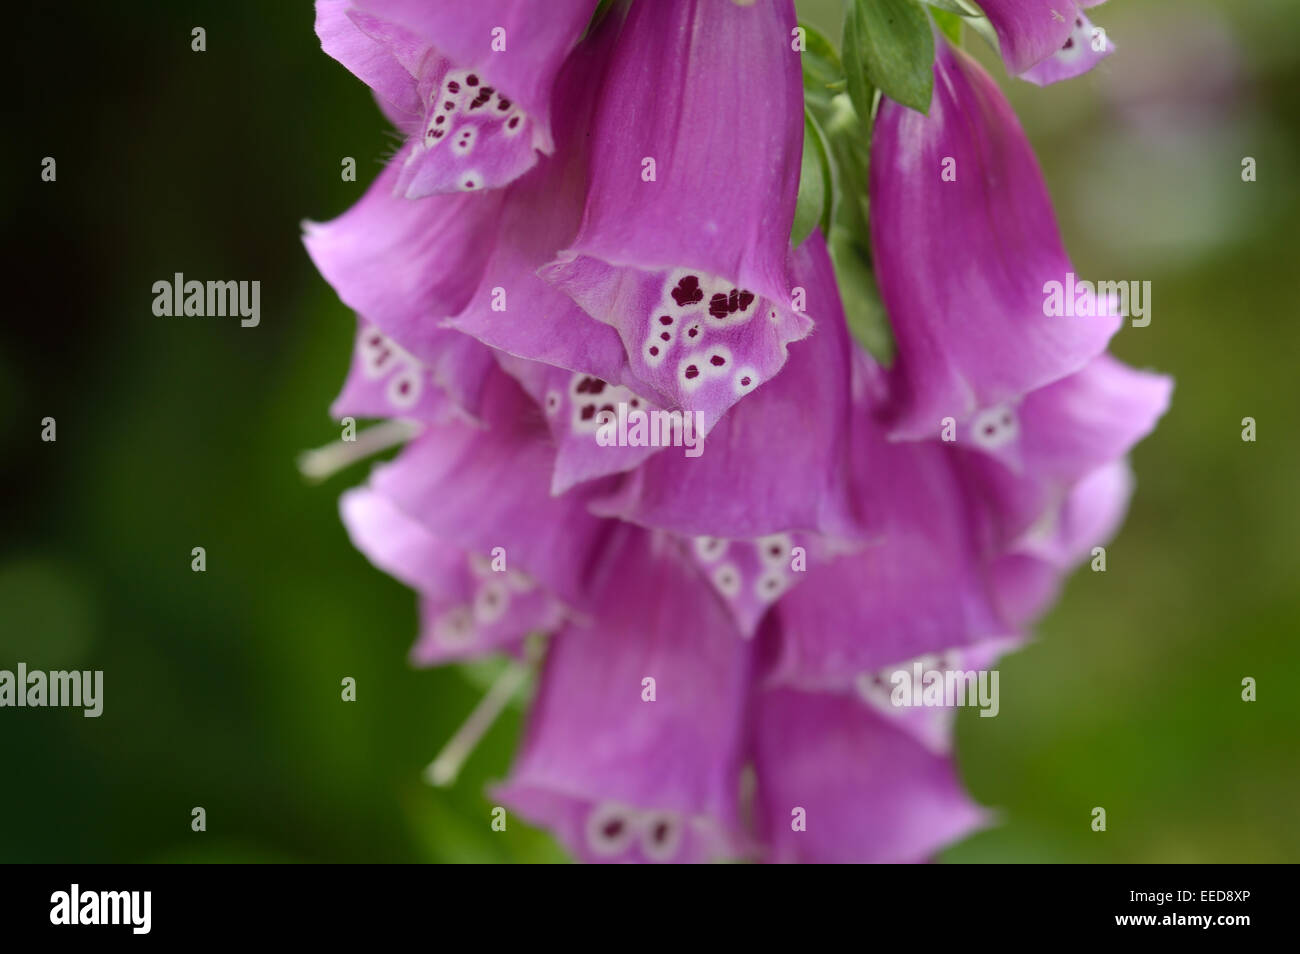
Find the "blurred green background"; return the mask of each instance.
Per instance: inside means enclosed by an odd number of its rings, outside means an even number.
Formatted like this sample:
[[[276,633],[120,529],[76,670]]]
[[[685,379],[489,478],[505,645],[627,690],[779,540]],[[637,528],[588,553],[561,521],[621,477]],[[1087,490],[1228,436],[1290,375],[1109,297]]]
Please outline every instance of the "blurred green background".
[[[351,548],[337,517],[337,494],[365,478],[364,463],[318,487],[303,483],[294,456],[338,436],[326,412],[349,363],[354,319],[314,271],[298,240],[301,219],[336,216],[358,198],[396,144],[364,86],[319,50],[309,3],[203,2],[24,6],[9,46],[17,107],[1,156],[10,314],[0,330],[0,492],[0,667],[105,669],[105,714],[92,720],[71,709],[0,709],[0,861],[532,861],[564,858],[548,838],[512,820],[506,833],[491,832],[484,784],[505,774],[520,725],[517,711],[498,723],[452,790],[426,787],[420,772],[482,694],[474,679],[457,670],[413,671],[405,661],[416,627],[415,598]],[[1153,323],[1121,332],[1113,348],[1124,359],[1177,377],[1173,411],[1134,456],[1140,485],[1126,527],[1108,551],[1108,573],[1078,572],[1028,648],[1002,662],[1000,719],[960,718],[959,761],[975,797],[1000,812],[1001,824],[947,850],[947,861],[1300,861],[1300,648],[1300,535],[1296,279],[1300,160],[1300,54],[1296,0],[1115,0],[1093,11],[1120,51],[1090,76],[1042,90],[1011,79],[969,30],[965,41],[1007,89],[1039,153],[1080,276],[1153,282]],[[173,274],[262,281],[262,326],[153,317],[151,284]],[[835,28],[837,0],[799,4],[804,17]],[[360,182],[340,181],[341,157],[356,157]],[[207,548],[207,573],[190,572],[191,547]],[[58,181],[40,182],[41,157],[57,158]],[[1257,158],[1258,182],[1241,182],[1241,157]],[[1240,701],[1242,677],[1258,679],[1258,702]],[[357,679],[358,702],[339,701],[343,676]],[[207,52],[190,51],[191,27],[207,29]],[[191,807],[207,809],[207,832],[190,831]],[[57,443],[39,440],[44,416],[57,418]],[[1090,810],[1107,808],[1107,832],[1090,831]],[[1258,420],[1257,443],[1239,439],[1244,416]]]

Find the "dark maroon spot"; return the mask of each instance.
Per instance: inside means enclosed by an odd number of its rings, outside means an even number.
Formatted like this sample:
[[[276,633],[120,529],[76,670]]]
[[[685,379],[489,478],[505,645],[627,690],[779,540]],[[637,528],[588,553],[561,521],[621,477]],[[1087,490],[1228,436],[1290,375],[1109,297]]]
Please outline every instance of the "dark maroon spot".
[[[498,107],[500,111],[507,111],[511,105],[511,101],[507,99],[503,98],[499,101],[499,105]]]
[[[992,436],[995,432],[995,426],[991,425],[985,425],[983,429],[983,433],[987,436]]]
[[[638,408],[640,405],[640,401],[636,398],[632,398],[629,403],[630,407],[634,408]]]
[[[454,110],[455,106],[454,102],[449,101],[444,103],[444,110],[449,111]]]
[[[369,340],[369,342],[371,345],[376,347],[382,344],[383,340],[382,336],[378,334],[372,336]]]
[[[699,329],[692,327],[688,332],[688,336],[692,338],[697,337]]]
[[[459,84],[455,81],[451,81],[448,85],[449,91],[454,94],[459,92],[460,88]]]
[[[604,837],[612,840],[618,837],[622,832],[624,828],[624,822],[620,819],[611,819],[602,826],[601,832]]]
[[[603,406],[599,409],[603,412],[616,413],[614,408],[611,404],[607,404]]]
[[[514,129],[518,125],[519,121],[519,117],[514,117],[507,124],[509,128]]]
[[[445,116],[440,115],[436,117],[435,122],[436,125],[440,125],[445,122]]]
[[[715,355],[710,357],[710,364],[716,367],[721,367],[726,363],[725,358],[720,355]]]
[[[663,315],[658,318],[660,324],[667,326],[672,324],[673,320],[671,316]]]
[[[483,86],[469,106],[470,111],[478,109],[485,105],[491,98],[493,91],[491,87]]]
[[[780,555],[781,551],[780,547],[776,545],[769,548],[770,553],[773,557]]]
[[[466,81],[469,86],[473,87],[478,85],[479,81],[475,74],[471,74],[467,77]]]
[[[649,348],[649,354],[652,356],[657,356],[659,353],[659,349],[656,345]]]
[[[699,373],[698,367],[694,365],[688,365],[684,373],[685,378],[689,380],[698,377]]]
[[[666,840],[669,830],[668,822],[661,821],[654,826],[652,833],[652,838],[656,844],[663,844]]]
[[[751,379],[747,376],[741,378],[740,384],[745,387],[749,386]]]
[[[438,139],[442,138],[444,134],[444,130],[434,130],[431,134],[434,139]]]
[[[587,405],[582,408],[580,415],[580,418],[585,421],[592,419],[595,415],[596,409],[595,405]]]
[[[475,184],[473,180],[467,180],[465,184],[465,188],[470,189],[475,188]]]
[[[721,319],[738,311],[745,311],[753,301],[755,297],[752,293],[733,288],[726,294],[719,293],[712,296],[709,307],[710,316]]]
[[[703,300],[703,292],[700,288],[698,276],[688,275],[681,279],[672,292],[672,296],[678,307],[684,307],[695,304]]]
[[[1082,28],[1084,24],[1082,18],[1076,18],[1076,28]]]
[[[1074,40],[1071,36],[1065,43],[1062,48],[1064,50],[1069,50],[1073,48],[1074,44]]]
[[[661,333],[660,338],[665,342],[671,340],[671,334],[666,331]]]
[[[398,389],[400,393],[405,394],[409,393],[410,387],[409,382],[405,381],[399,382],[399,387]]]

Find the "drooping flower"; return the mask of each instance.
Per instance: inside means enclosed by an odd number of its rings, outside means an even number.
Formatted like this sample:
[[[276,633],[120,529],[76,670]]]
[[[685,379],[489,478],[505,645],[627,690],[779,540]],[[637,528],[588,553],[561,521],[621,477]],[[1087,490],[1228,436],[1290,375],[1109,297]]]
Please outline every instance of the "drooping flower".
[[[792,0],[758,0],[751,6],[693,0],[633,4],[616,46],[590,129],[590,178],[580,231],[541,274],[591,315],[614,326],[625,345],[633,374],[653,388],[661,405],[702,411],[708,431],[731,405],[777,373],[786,360],[786,345],[807,335],[813,322],[792,306],[792,285],[786,270],[788,241],[798,185],[803,122],[800,64],[788,41],[796,22]],[[702,346],[710,348],[708,365],[694,359]]]
[[[514,567],[503,573],[494,572],[490,555],[439,536],[374,489],[360,487],[345,494],[341,502],[342,516],[356,546],[378,566],[415,590],[420,598],[421,635],[412,652],[413,661],[427,665],[496,650],[513,651],[529,633],[552,630],[564,620],[564,604],[528,574]]]
[[[549,637],[519,756],[494,797],[589,861],[923,861],[990,818],[963,790],[951,753],[953,705],[900,706],[889,683],[901,668],[985,673],[1052,601],[1064,574],[1116,531],[1134,485],[1124,457],[1168,406],[1170,383],[1103,354],[1120,318],[1106,302],[1095,317],[1048,317],[1042,287],[1070,272],[1039,169],[1009,106],[976,64],[941,41],[928,117],[882,101],[871,144],[871,260],[898,346],[894,366],[883,368],[851,339],[822,231],[789,247],[805,124],[791,0],[616,2],[588,26],[593,3],[557,2],[547,23],[523,0],[486,2],[461,17],[417,0],[319,0],[322,45],[372,86],[390,118],[413,137],[352,211],[306,230],[309,254],[359,319],[353,362],[334,414],[391,419],[357,439],[360,450],[408,442],[340,505],[355,546],[419,595],[421,627],[412,658],[428,665],[498,653],[519,659],[430,769],[433,782],[449,783],[487,717],[523,679],[540,633]],[[700,455],[668,442],[605,441],[602,425],[634,411],[699,417]],[[449,96],[448,146],[473,129],[462,153],[425,141]],[[1006,29],[1045,31],[1016,4],[991,2]],[[1061,70],[1063,41],[1017,72]],[[315,459],[315,474],[362,455],[341,445]],[[523,117],[517,140],[486,107]],[[490,54],[494,27],[505,26],[506,50]]]
[[[469,414],[476,414],[485,375],[494,364],[490,350],[472,339],[443,327],[441,320],[465,307],[490,252],[501,207],[502,194],[440,196],[415,203],[392,193],[403,153],[399,153],[357,204],[330,223],[307,223],[304,243],[318,269],[361,320],[430,370],[440,387]],[[379,352],[382,345],[362,336],[359,345]]]
[[[594,860],[699,861],[738,856],[742,848],[738,796],[750,676],[751,646],[737,637],[733,624],[678,545],[669,536],[619,524],[608,539],[608,548],[591,573],[591,622],[574,622],[556,633],[517,764],[497,797],[532,821],[552,827],[579,856]]]
[[[937,435],[948,417],[961,426],[980,414],[1081,369],[1104,349],[1122,319],[1112,311],[1071,318],[1049,317],[1044,307],[1044,285],[1072,273],[1038,164],[1011,108],[990,77],[967,55],[939,40],[935,70],[935,90],[929,117],[884,100],[873,130],[870,175],[871,238],[880,289],[897,341],[893,434],[910,439]]]
[[[911,735],[852,696],[778,689],[761,693],[755,701],[756,826],[773,862],[858,863],[893,863],[927,861],[941,846],[985,824],[988,815],[967,797],[950,760],[927,749]]]
[[[570,49],[576,44],[595,7],[595,0],[552,0],[544,5],[521,0],[477,0],[473,4],[420,2],[416,0],[317,0],[317,31],[324,49],[373,88],[389,119],[410,138],[408,147],[396,169],[395,190],[410,199],[448,191],[475,191],[503,186],[535,165],[537,154],[553,152],[550,97],[555,78]]]
[[[592,502],[595,512],[683,534],[749,538],[794,530],[816,531],[832,537],[854,538],[865,531],[851,500],[847,476],[852,395],[852,348],[826,250],[819,233],[814,235],[791,255],[790,275],[805,293],[809,312],[819,315],[813,334],[789,346],[790,358],[781,373],[732,409],[709,434],[703,455],[693,459],[680,454],[659,454],[628,475],[612,494]],[[691,354],[690,362],[708,376],[727,373],[731,350],[707,340]],[[788,448],[787,454],[773,454],[773,447]]]
[[[478,388],[477,381],[468,389],[462,385],[465,363],[462,342],[451,342],[452,347],[441,350],[436,357],[437,365],[426,364],[370,323],[359,319],[352,363],[342,391],[330,407],[333,418],[406,418],[421,421],[442,421],[464,413],[463,409],[477,403],[467,392],[473,390],[476,399]],[[446,370],[440,374],[439,366]]]
[[[1096,470],[1124,457],[1131,448],[1151,431],[1168,406],[1173,385],[1167,377],[1132,369],[1108,355],[1099,356],[1077,373],[1026,395],[1016,406],[1004,405],[974,420],[966,441],[958,441],[968,481],[989,504],[990,550],[1013,544],[1042,520],[1042,514],[1060,503],[1078,483]]]
[[[880,529],[858,550],[819,561],[773,611],[783,632],[769,682],[804,689],[849,691],[860,674],[924,655],[1006,636],[1013,632],[998,618],[980,547],[978,517],[951,450],[939,442],[889,442],[868,409],[861,409],[855,422],[854,494],[873,514],[871,522]]]
[[[375,470],[370,482],[372,488],[445,542],[467,552],[488,556],[499,546],[506,552],[506,567],[522,570],[566,604],[581,607],[588,589],[584,581],[602,534],[609,532],[601,520],[587,513],[587,498],[601,488],[599,482],[560,496],[550,494],[549,481],[555,454],[536,407],[511,377],[498,371],[489,376],[482,426],[460,421],[428,427],[393,462]]]
[[[1036,532],[1028,533],[999,555],[992,563],[992,574],[999,610],[1009,623],[1019,627],[1031,624],[1054,600],[1066,574],[1092,554],[1094,548],[1108,544],[1122,522],[1135,481],[1126,460],[1118,460],[1097,468],[1074,485],[1061,503],[1047,513],[1048,518]]]
[[[1045,85],[1077,76],[1089,70],[1113,51],[1114,47],[1102,32],[1097,34],[1082,9],[1100,4],[1103,0],[984,0],[980,4],[996,33],[1008,71],[1039,85]]]

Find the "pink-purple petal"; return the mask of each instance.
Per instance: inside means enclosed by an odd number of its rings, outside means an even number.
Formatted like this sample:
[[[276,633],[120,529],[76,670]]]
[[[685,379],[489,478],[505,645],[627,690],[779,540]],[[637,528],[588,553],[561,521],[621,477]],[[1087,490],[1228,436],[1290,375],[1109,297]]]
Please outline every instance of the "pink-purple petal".
[[[963,472],[986,505],[988,548],[996,551],[1015,543],[1057,505],[1083,476],[1122,458],[1151,431],[1168,406],[1173,383],[1165,376],[1131,368],[1104,354],[1075,374],[1029,394],[1017,407],[998,410],[999,417],[1010,414],[1011,429],[1002,428],[992,444],[977,429],[966,442],[959,441]]]
[[[998,36],[1002,56],[1010,73],[1041,85],[1069,78],[1086,71],[1111,51],[1096,53],[1091,50],[1091,25],[1079,9],[1097,5],[1104,0],[981,0],[980,4]],[[1078,48],[1081,40],[1087,44],[1083,51]]]
[[[548,492],[555,451],[538,409],[511,378],[498,370],[490,379],[484,402],[483,427],[461,422],[429,427],[391,463],[377,469],[370,482],[373,488],[423,524],[434,535],[467,552],[488,555],[501,547],[508,567],[522,570],[567,604],[581,607],[588,593],[590,565],[609,527],[587,513],[587,499],[576,492],[556,497]]]
[[[1074,29],[1061,49],[1051,56],[1021,74],[1022,79],[1043,86],[1073,78],[1089,71],[1101,61],[1113,53],[1116,48],[1108,36],[1096,28],[1087,17],[1080,13],[1076,16]]]
[[[355,545],[378,567],[417,591],[420,598],[421,632],[411,654],[415,664],[430,665],[515,647],[530,633],[557,628],[565,616],[562,603],[520,569],[495,568],[489,554],[466,551],[439,537],[384,497],[367,487],[347,492],[339,502],[343,520]]]
[[[719,851],[738,826],[737,792],[749,676],[749,644],[740,639],[728,615],[675,543],[662,536],[626,526],[618,530],[593,573],[596,594],[588,621],[569,624],[553,640],[530,716],[523,748],[507,784],[496,796],[535,822],[557,825],[575,852],[602,860],[639,860],[661,848],[659,860],[692,860]],[[592,813],[603,810],[631,823],[654,814],[672,819],[673,843],[656,845],[653,830],[642,826],[636,837],[609,844],[592,823]],[[698,838],[679,838],[690,831]]]
[[[1067,497],[1049,512],[1036,528],[993,562],[990,571],[1000,611],[1007,620],[1017,626],[1030,624],[1045,612],[1058,595],[1065,573],[1092,556],[1094,548],[1107,546],[1122,523],[1134,485],[1134,478],[1126,460],[1121,460],[1103,466],[1084,477],[1072,487]]]
[[[988,75],[964,53],[938,41],[935,92],[928,117],[887,100],[882,101],[873,132],[870,176],[871,228],[876,275],[897,342],[898,356],[894,368],[894,436],[912,439],[938,436],[946,417],[962,423],[981,410],[997,406],[1077,371],[1103,350],[1121,321],[1117,314],[1055,318],[1046,315],[1044,285],[1072,272],[1036,159],[1008,103]]]
[[[632,6],[605,80],[591,131],[591,179],[581,231],[543,274],[594,316],[619,331],[635,375],[656,389],[665,405],[703,411],[710,427],[730,405],[779,370],[785,359],[785,345],[808,334],[812,322],[793,309],[785,256],[798,184],[803,122],[800,58],[789,42],[795,19],[791,0],[758,0],[753,5],[668,0]],[[735,374],[710,373],[690,359],[693,351],[706,347],[727,348]]]
[[[779,863],[905,863],[926,861],[946,844],[986,824],[989,816],[965,794],[952,762],[928,750],[912,736],[851,696],[780,689],[762,693],[755,702],[755,765],[757,777],[756,814],[762,830],[766,860]],[[805,830],[797,830],[801,812]]]
[[[570,50],[578,42],[596,6],[595,0],[548,0],[543,4],[530,0],[475,0],[471,3],[418,0],[355,0],[355,6],[403,27],[429,44],[458,69],[475,75],[479,87],[490,86],[521,107],[535,126],[528,134],[536,148],[548,154],[552,148],[550,128],[550,94],[557,75]]]
[[[816,233],[792,255],[792,271],[806,293],[809,311],[818,314],[816,330],[808,339],[792,344],[786,369],[735,407],[708,433],[699,456],[689,456],[679,447],[657,455],[628,476],[613,494],[592,504],[598,513],[688,535],[746,539],[802,528],[848,539],[862,534],[850,496],[847,476],[851,411],[851,346],[825,246]],[[720,349],[704,348],[697,364],[707,369],[716,358],[727,368],[734,356]]]
[[[388,117],[400,128],[409,128],[418,120],[422,105],[418,87],[420,66],[428,47],[417,37],[376,17],[355,11],[352,0],[316,0],[316,30],[324,51],[342,64],[372,89]]]

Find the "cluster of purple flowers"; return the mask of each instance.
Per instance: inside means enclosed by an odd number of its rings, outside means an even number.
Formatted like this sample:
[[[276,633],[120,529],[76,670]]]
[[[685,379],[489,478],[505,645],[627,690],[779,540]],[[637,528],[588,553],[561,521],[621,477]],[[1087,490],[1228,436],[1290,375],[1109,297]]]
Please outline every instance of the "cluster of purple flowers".
[[[853,340],[822,231],[791,247],[805,130],[803,81],[793,0],[637,0],[596,6],[595,0],[317,0],[317,30],[325,50],[367,83],[407,141],[363,198],[335,221],[307,226],[306,248],[359,321],[353,363],[334,415],[402,420],[407,446],[341,503],[355,545],[419,594],[421,627],[413,658],[426,665],[522,651],[532,633],[550,634],[522,750],[495,798],[589,860],[921,861],[985,821],[953,770],[950,709],[891,706],[886,676],[922,657],[935,669],[987,669],[1051,603],[1065,574],[1117,530],[1132,487],[1125,457],[1168,406],[1170,381],[1123,365],[1105,353],[1122,316],[1046,317],[1042,285],[1072,272],[1034,155],[1004,96],[977,63],[937,34],[933,101],[926,115],[882,99],[871,132],[869,178],[871,264],[897,345],[886,367]],[[1010,71],[1042,84],[1078,74],[1103,57],[1075,0],[983,0]],[[619,407],[694,415],[705,437],[700,457],[654,443],[609,447],[596,431]]]

